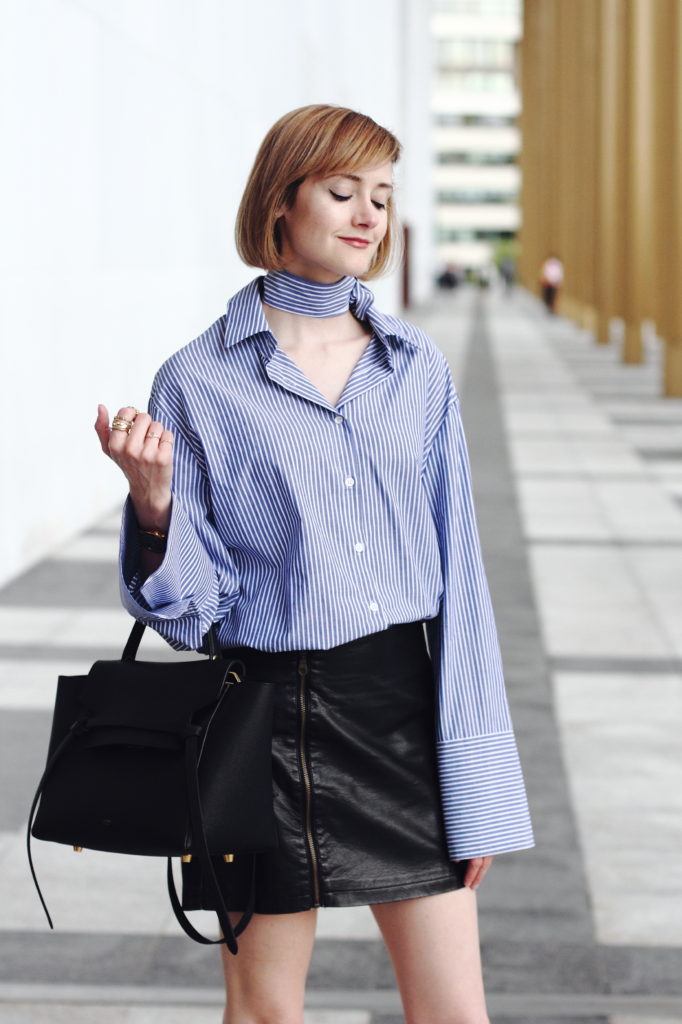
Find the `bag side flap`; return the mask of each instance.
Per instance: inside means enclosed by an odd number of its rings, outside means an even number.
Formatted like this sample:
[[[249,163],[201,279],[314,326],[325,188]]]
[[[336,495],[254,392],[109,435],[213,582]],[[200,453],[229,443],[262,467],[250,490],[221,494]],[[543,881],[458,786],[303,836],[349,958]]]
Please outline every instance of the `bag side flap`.
[[[90,726],[120,726],[184,734],[191,720],[212,707],[221,695],[227,670],[227,662],[207,660],[192,662],[99,661],[94,664],[80,693],[81,700],[90,713],[88,717]]]

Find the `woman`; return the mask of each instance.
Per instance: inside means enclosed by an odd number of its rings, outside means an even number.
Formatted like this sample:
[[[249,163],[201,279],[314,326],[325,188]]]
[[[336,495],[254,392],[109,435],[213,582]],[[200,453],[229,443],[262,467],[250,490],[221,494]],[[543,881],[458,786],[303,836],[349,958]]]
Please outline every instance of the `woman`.
[[[401,147],[393,135],[360,113],[320,104],[293,111],[274,125],[261,146],[237,216],[237,247],[246,264],[268,270],[231,299],[225,316],[164,364],[155,378],[148,414],[122,407],[110,430],[107,410],[100,405],[96,427],[103,449],[124,471],[130,487],[121,533],[122,600],[133,615],[155,628],[177,649],[195,649],[214,620],[223,646],[244,660],[248,673],[276,681],[273,769],[280,847],[258,859],[256,912],[234,957],[224,955],[228,1022],[300,1022],[318,906],[370,905],[389,950],[408,1022],[487,1022],[478,943],[475,893],[495,854],[533,844],[473,515],[467,461],[456,394],[445,358],[423,331],[374,310],[372,295],[361,283],[388,268],[396,240],[392,174]],[[238,917],[248,887],[237,860],[220,868],[228,908]],[[184,870],[184,907],[208,906],[192,864]]]

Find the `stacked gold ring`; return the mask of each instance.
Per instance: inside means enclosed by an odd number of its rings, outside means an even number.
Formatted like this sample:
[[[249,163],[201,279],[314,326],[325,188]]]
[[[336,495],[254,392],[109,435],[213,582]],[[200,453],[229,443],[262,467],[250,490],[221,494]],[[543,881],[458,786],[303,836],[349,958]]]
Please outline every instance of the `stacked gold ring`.
[[[133,425],[133,421],[128,420],[122,417],[117,416],[112,420],[111,429],[122,431],[129,433],[129,432]]]

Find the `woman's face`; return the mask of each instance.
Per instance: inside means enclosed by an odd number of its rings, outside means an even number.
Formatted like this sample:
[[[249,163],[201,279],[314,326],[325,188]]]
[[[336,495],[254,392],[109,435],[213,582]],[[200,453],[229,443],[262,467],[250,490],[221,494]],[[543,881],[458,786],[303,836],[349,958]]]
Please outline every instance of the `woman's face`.
[[[282,254],[286,270],[298,276],[322,283],[331,283],[346,275],[359,277],[365,274],[387,229],[386,205],[392,190],[392,163],[388,163],[352,173],[348,172],[322,178],[308,177],[299,186],[293,207],[281,209],[279,221]]]

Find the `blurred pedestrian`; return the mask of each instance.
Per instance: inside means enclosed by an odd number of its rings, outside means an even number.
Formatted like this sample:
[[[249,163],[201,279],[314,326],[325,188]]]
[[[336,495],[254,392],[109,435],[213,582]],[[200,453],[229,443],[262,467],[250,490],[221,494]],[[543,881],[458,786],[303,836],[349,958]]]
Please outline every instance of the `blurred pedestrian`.
[[[96,427],[103,450],[123,469],[130,487],[121,532],[121,593],[129,611],[180,649],[195,649],[214,621],[222,647],[245,663],[246,675],[269,679],[276,688],[272,776],[280,847],[256,858],[256,914],[240,938],[238,955],[223,955],[228,995],[224,1022],[301,1020],[318,907],[370,905],[391,955],[407,1020],[487,1022],[474,896],[496,853],[532,847],[532,836],[476,529],[459,402],[445,356],[420,329],[375,309],[372,294],[363,283],[388,269],[398,235],[392,181],[401,146],[392,134],[361,113],[318,104],[292,111],[273,126],[260,148],[237,215],[237,247],[245,263],[267,270],[230,299],[226,315],[164,363],[154,380],[148,414],[123,406],[114,430],[100,405]],[[237,920],[248,899],[251,860],[237,855],[233,864],[215,860],[227,907]],[[199,864],[183,865],[184,909],[213,909],[204,894]]]
[[[547,310],[550,314],[554,314],[556,310],[556,303],[559,290],[563,282],[564,274],[562,261],[554,254],[550,254],[543,263],[541,268],[540,279],[542,298]]]
[[[507,294],[511,293],[515,281],[516,271],[515,260],[511,257],[505,257],[500,261],[499,268],[499,272],[503,280],[505,292]]]
[[[461,273],[459,269],[455,264],[448,263],[442,273],[437,277],[436,282],[439,288],[446,290],[453,290],[457,288],[461,280]]]

